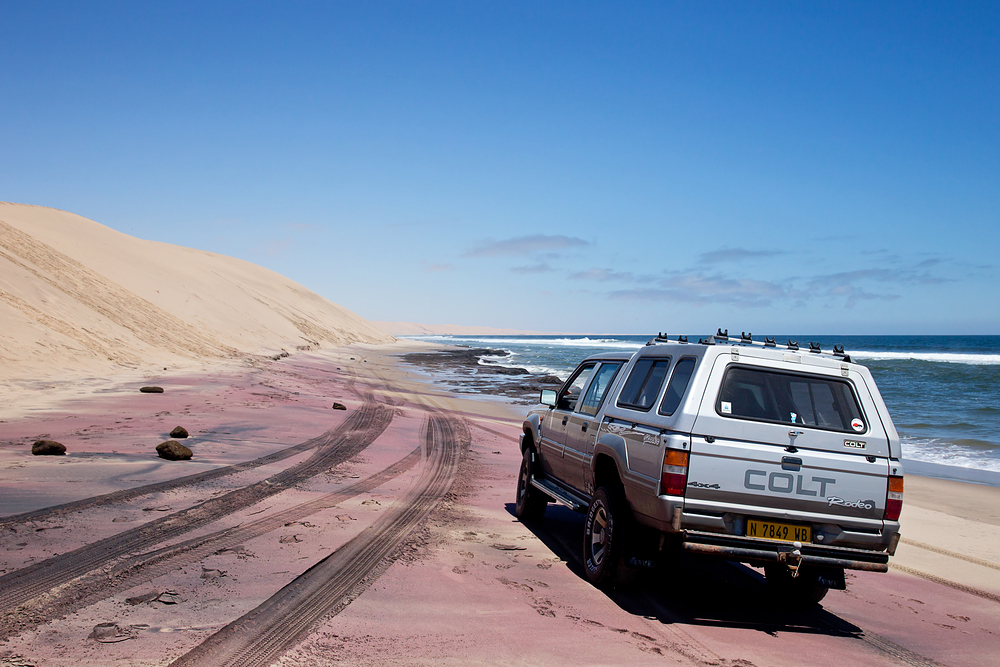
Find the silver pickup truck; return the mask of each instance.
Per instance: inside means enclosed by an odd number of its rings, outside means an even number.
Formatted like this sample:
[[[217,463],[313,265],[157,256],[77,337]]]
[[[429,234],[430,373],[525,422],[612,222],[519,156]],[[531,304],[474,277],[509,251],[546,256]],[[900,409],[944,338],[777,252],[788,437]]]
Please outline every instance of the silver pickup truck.
[[[527,413],[520,442],[523,457],[517,483],[516,514],[522,521],[540,520],[549,502],[557,501],[586,514],[583,554],[587,577],[598,586],[614,584],[672,548],[762,566],[768,583],[786,599],[808,604],[818,602],[830,588],[845,589],[845,568],[884,572],[898,542],[903,483],[899,438],[868,368],[854,363],[839,345],[830,352],[813,343],[801,350],[796,342],[755,341],[749,334],[733,337],[724,331],[696,342],[659,335],[634,354],[598,354],[584,360],[559,390],[541,390],[541,407]]]

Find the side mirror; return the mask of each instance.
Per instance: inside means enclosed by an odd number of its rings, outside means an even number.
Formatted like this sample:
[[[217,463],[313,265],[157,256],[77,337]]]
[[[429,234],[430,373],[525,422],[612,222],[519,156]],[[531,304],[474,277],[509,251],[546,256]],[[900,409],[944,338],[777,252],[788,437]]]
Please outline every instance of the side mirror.
[[[542,389],[540,395],[539,402],[544,405],[551,407],[555,407],[556,403],[556,391],[551,389]]]

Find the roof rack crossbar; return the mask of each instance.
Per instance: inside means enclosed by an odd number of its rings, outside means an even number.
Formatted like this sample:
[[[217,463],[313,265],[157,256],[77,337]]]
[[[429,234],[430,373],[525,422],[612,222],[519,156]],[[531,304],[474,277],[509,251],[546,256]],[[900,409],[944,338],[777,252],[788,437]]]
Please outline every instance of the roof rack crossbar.
[[[744,332],[738,337],[728,335],[728,329],[724,330],[719,328],[715,335],[702,338],[698,337],[698,343],[705,345],[714,345],[718,342],[729,343],[735,345],[747,345],[765,348],[778,348],[775,337],[764,337],[763,341],[753,340],[752,333]],[[831,352],[823,351],[820,342],[809,342],[809,352],[838,358],[847,363],[853,363],[850,355],[845,352],[843,344],[835,344]],[[670,342],[666,333],[660,332],[655,338],[649,340],[645,345]],[[789,339],[785,346],[788,350],[795,351],[800,350],[799,342]],[[678,336],[675,340],[679,343],[689,343],[688,336]]]

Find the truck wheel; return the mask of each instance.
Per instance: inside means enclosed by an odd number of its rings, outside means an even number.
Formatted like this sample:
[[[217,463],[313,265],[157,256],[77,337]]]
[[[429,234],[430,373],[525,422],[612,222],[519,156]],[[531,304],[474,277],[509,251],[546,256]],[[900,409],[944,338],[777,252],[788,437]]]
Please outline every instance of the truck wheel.
[[[518,476],[515,509],[515,515],[523,522],[542,519],[548,503],[548,497],[529,483],[534,471],[534,450],[528,446],[524,451]]]
[[[778,597],[798,606],[811,606],[819,603],[827,594],[829,588],[819,583],[816,577],[805,571],[793,579],[791,570],[785,565],[775,563],[764,566],[767,585],[773,589]]]
[[[587,511],[583,546],[584,568],[589,581],[600,588],[622,581],[627,574],[624,559],[624,546],[627,530],[627,506],[619,494],[600,486],[596,491]]]

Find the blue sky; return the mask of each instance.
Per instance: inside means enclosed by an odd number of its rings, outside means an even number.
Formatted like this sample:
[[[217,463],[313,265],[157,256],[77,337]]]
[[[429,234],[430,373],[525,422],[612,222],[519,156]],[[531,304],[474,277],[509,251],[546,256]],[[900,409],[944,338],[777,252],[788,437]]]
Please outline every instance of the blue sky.
[[[996,3],[543,3],[485,2],[331,3],[4,3],[0,15],[0,199],[66,209],[133,235],[236,256],[273,269],[370,319],[605,333],[708,332],[719,326],[759,333],[1000,333],[1000,6]]]

